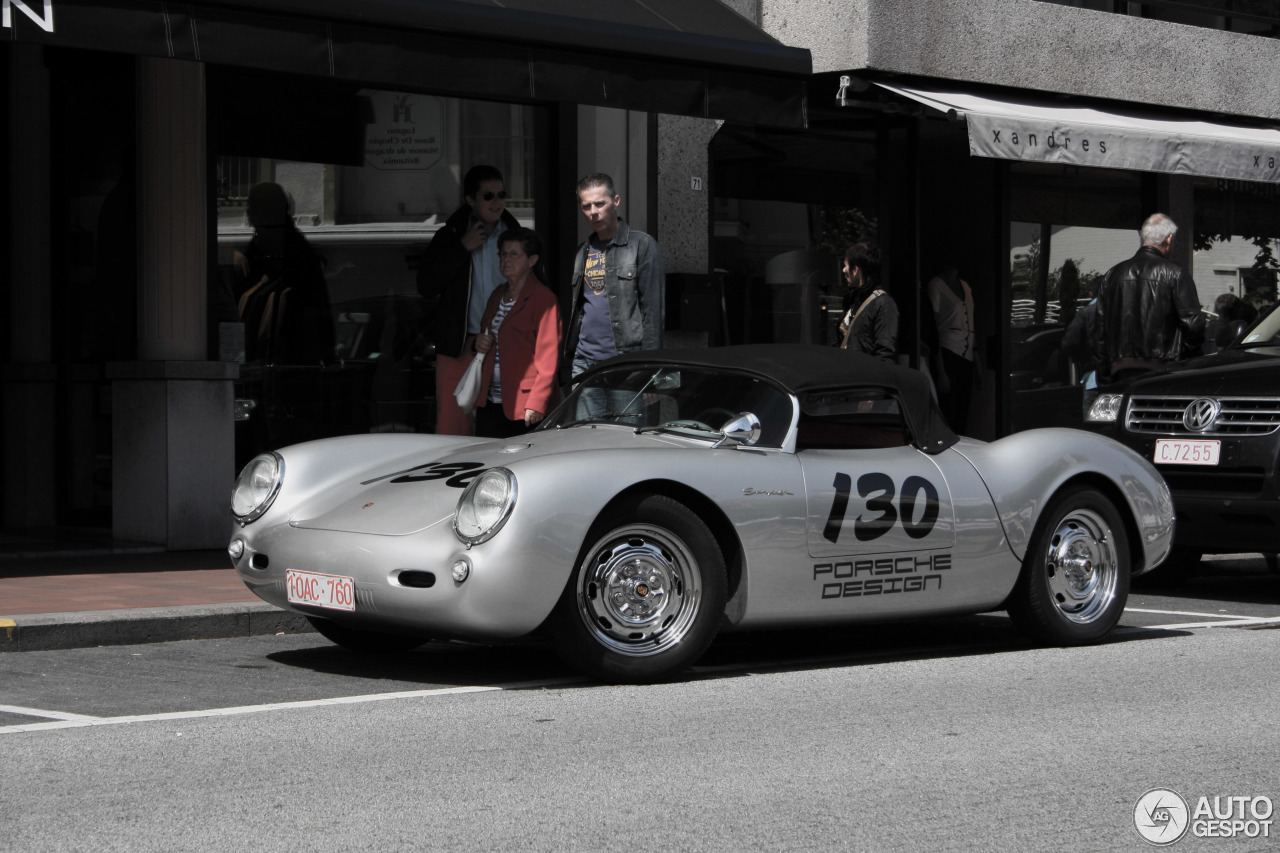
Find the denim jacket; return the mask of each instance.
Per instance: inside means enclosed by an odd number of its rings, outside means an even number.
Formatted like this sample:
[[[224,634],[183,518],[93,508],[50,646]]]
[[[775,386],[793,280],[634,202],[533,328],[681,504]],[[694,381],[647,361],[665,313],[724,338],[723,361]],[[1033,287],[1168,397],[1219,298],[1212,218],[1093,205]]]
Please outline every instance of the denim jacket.
[[[657,349],[662,346],[665,317],[665,274],[663,258],[657,242],[649,235],[631,228],[624,220],[620,220],[618,231],[607,248],[605,281],[615,348],[620,353],[643,349]],[[571,363],[577,348],[585,303],[583,294],[584,272],[588,243],[584,242],[579,248],[574,262],[570,304],[572,306],[568,331],[565,337],[564,362]]]

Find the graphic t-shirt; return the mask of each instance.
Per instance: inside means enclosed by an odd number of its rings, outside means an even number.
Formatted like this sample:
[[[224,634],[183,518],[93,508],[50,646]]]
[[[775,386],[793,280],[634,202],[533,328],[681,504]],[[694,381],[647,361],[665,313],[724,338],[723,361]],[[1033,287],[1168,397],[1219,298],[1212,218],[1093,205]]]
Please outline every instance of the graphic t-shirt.
[[[607,247],[610,243],[594,237],[590,240],[584,266],[583,294],[585,298],[584,311],[577,348],[577,355],[596,361],[607,359],[617,354],[612,331],[606,282]]]

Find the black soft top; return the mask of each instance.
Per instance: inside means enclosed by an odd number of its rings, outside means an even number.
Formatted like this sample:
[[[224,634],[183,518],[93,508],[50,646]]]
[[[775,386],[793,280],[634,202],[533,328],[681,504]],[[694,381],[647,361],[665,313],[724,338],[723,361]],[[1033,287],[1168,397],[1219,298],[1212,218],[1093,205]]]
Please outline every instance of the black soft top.
[[[948,426],[934,400],[929,380],[919,371],[885,362],[873,357],[832,347],[798,344],[754,344],[720,347],[688,348],[636,351],[621,355],[602,363],[596,369],[627,365],[683,366],[709,368],[752,374],[773,382],[799,397],[814,391],[870,386],[883,389],[899,400],[915,446],[926,453],[938,453],[955,444],[959,438]]]

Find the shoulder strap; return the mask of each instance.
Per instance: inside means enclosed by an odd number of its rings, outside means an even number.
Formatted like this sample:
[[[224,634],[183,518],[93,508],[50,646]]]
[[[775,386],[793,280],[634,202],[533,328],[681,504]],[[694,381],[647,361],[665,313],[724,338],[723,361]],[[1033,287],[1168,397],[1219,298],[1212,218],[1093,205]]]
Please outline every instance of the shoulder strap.
[[[847,349],[849,339],[857,319],[870,303],[885,293],[884,289],[876,289],[863,301],[848,323],[841,346],[842,349]]]

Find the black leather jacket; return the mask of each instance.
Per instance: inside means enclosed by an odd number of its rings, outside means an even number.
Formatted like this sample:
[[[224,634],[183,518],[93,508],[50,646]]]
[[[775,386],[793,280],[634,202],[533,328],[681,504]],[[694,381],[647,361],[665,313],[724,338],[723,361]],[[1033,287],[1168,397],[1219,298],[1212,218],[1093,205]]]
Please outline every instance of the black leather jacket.
[[[1153,369],[1166,362],[1181,358],[1185,348],[1196,347],[1203,336],[1204,318],[1195,285],[1189,273],[1152,246],[1143,246],[1132,258],[1110,268],[1100,288],[1097,304],[1097,335],[1093,346],[1101,383],[1120,371]]]

